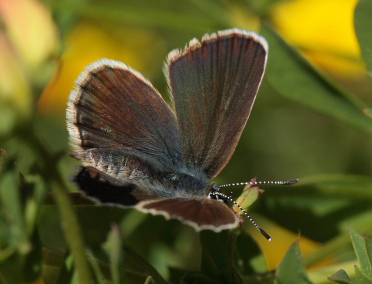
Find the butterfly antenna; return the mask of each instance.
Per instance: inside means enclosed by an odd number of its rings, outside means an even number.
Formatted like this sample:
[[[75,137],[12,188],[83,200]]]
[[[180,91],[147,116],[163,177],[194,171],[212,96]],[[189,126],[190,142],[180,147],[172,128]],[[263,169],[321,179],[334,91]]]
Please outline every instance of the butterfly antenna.
[[[256,181],[244,182],[227,184],[223,185],[219,185],[220,188],[232,186],[250,185],[258,185],[267,184],[284,185],[290,185],[295,184],[299,182],[299,179],[294,179],[296,180],[286,181]]]
[[[220,197],[221,199],[230,201],[241,210],[244,214],[249,220],[260,232],[268,241],[271,241],[272,239],[269,234],[260,227],[252,218],[247,212],[247,211],[242,208],[231,196],[224,194],[218,191],[214,191],[213,193],[216,197]]]

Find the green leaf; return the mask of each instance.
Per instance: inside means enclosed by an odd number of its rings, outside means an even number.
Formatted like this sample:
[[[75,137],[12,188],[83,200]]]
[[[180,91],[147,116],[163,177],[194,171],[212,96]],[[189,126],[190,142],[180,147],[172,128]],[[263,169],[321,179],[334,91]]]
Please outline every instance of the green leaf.
[[[87,251],[89,261],[96,278],[97,284],[105,284],[107,283],[107,279],[111,280],[113,277],[111,277],[112,273],[112,264],[109,265],[110,267],[106,267],[109,266],[105,264],[102,264],[102,261],[98,260],[90,250]],[[111,283],[115,283],[116,279],[111,281],[113,282]]]
[[[340,284],[350,284],[352,283],[349,277],[346,272],[342,269],[336,272],[336,273],[329,277],[327,278],[331,281],[333,281]]]
[[[371,20],[372,10],[372,1],[368,0],[359,0],[355,10],[355,16],[354,21],[356,33],[358,39],[362,54],[364,60],[366,65],[368,77],[372,87],[372,36],[371,38],[372,30]]]
[[[371,241],[365,237],[361,236],[356,232],[353,229],[349,228],[351,238],[355,253],[357,257],[358,261],[360,265],[360,269],[363,274],[370,279],[370,284],[372,281],[372,257],[370,249],[371,249]],[[367,249],[367,242],[369,243]]]
[[[147,276],[145,277],[151,276],[156,283],[159,284],[167,284],[167,283],[164,279],[154,267],[150,264],[142,257],[129,247],[124,245],[125,255],[126,266],[127,270],[128,268],[132,271],[137,273],[138,274],[143,274],[143,271]]]
[[[42,273],[42,247],[39,236],[37,229],[36,231],[35,229],[31,240],[32,242],[32,246],[30,251],[25,257],[23,265],[23,282],[31,283],[37,281],[35,280],[39,279]]]
[[[351,228],[349,227],[350,236],[351,238],[355,253],[357,257],[360,267],[354,265],[355,273],[356,283],[363,284],[372,283],[372,243],[369,239],[364,236],[360,235]],[[353,283],[348,276],[345,271],[341,270],[330,277],[328,279],[339,283]]]
[[[237,270],[242,277],[250,277],[258,273],[265,273],[268,269],[263,255],[256,241],[243,229],[241,233],[237,235],[236,242],[236,248],[234,252],[235,260],[235,266]],[[251,227],[251,224],[247,225]],[[266,244],[270,245],[269,243]]]
[[[281,284],[293,283],[300,284],[307,284],[311,283],[307,276],[305,267],[303,262],[301,253],[299,247],[299,240],[297,240],[289,249],[283,259],[280,263],[276,272],[276,283]]]
[[[21,183],[18,174],[17,170],[8,170],[1,174],[0,185],[0,202],[2,211],[8,216],[9,224],[13,229],[12,243],[17,244],[25,240],[27,237],[25,222],[23,214],[23,210],[22,205],[20,201],[20,191]]]
[[[308,108],[353,126],[358,129],[370,134],[372,133],[372,124],[370,118],[366,117],[362,111],[366,106],[355,97],[347,94],[328,81],[323,77],[295,50],[289,46],[272,30],[268,26],[263,26],[262,35],[266,38],[270,46],[269,57],[266,71],[265,80],[277,93],[286,98],[303,105]]]
[[[45,194],[45,186],[39,177],[29,182],[25,180],[25,176],[15,167],[15,162],[12,160],[3,164],[1,160],[0,193],[0,278],[11,283],[17,283],[20,279],[24,282],[33,282],[40,278],[42,267],[41,246],[38,233],[35,229],[36,220],[39,215],[42,198]],[[31,206],[37,201],[38,206]]]
[[[125,280],[124,269],[125,265],[124,260],[124,252],[121,248],[122,244],[121,243],[120,232],[118,226],[114,225],[111,230],[108,237],[106,244],[105,243],[104,248],[109,256],[110,260],[110,267],[111,271],[112,283],[115,284],[125,283],[124,278]]]
[[[25,220],[26,224],[26,228],[29,234],[32,234],[34,230],[40,215],[41,207],[44,203],[47,192],[46,182],[40,176],[36,175],[25,175],[21,185],[21,195],[23,199],[24,215]]]
[[[240,277],[235,270],[233,266],[233,260],[236,236],[236,232],[234,231],[225,230],[219,233],[216,233],[212,231],[205,230],[200,233],[200,237],[202,248],[202,256],[201,273],[215,283],[240,283],[241,281]]]
[[[358,266],[355,266],[355,271],[356,283],[361,284],[370,284],[372,283],[372,279],[366,275],[361,270]]]
[[[371,262],[372,258],[372,241],[368,238],[364,236],[366,248],[369,259],[369,262]],[[371,273],[369,273],[367,274],[371,276]],[[371,268],[372,270],[372,267]]]

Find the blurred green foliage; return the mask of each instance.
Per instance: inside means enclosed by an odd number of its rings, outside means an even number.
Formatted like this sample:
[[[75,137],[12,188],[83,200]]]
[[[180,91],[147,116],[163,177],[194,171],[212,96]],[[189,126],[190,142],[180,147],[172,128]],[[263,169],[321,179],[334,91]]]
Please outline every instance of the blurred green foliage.
[[[68,180],[78,163],[69,157],[67,132],[60,114],[40,115],[37,111],[37,102],[43,89],[51,78],[29,82],[32,93],[32,104],[26,117],[10,104],[2,103],[1,112],[11,113],[2,122],[0,137],[1,156],[0,195],[0,284],[35,283],[173,283],[328,283],[327,277],[343,267],[347,272],[339,272],[330,278],[339,283],[371,283],[358,280],[360,275],[370,280],[371,275],[366,272],[371,262],[370,240],[362,240],[351,230],[351,244],[347,225],[359,232],[371,236],[372,199],[371,150],[370,143],[372,128],[371,117],[367,116],[371,93],[361,96],[358,89],[344,89],[329,77],[317,70],[279,36],[267,22],[262,26],[262,35],[269,41],[270,53],[266,74],[250,119],[234,156],[216,182],[221,183],[247,181],[254,177],[264,180],[283,180],[300,178],[300,184],[294,187],[282,188],[265,187],[266,192],[254,205],[253,215],[263,220],[268,219],[300,236],[290,248],[275,272],[269,271],[258,243],[248,232],[251,224],[245,224],[237,230],[222,233],[204,232],[199,233],[175,220],[167,221],[162,217],[148,216],[134,210],[95,206],[73,194],[75,188]],[[79,21],[86,21],[108,27],[119,26],[124,29],[141,28],[154,34],[165,44],[164,53],[156,55],[156,62],[161,62],[169,50],[181,47],[194,36],[199,38],[205,33],[233,27],[236,22],[231,11],[232,5],[264,19],[274,1],[135,1],[50,1],[43,1],[53,14],[63,41]],[[372,7],[369,0],[361,0],[356,8],[355,26],[368,74],[372,74],[370,59],[371,41],[370,34]],[[302,236],[320,243],[319,248],[302,258],[298,245]],[[159,65],[151,80],[162,94],[166,95],[166,85]],[[354,270],[354,255],[352,243],[358,256],[359,268]],[[46,66],[52,64],[53,59],[49,57]],[[270,232],[264,221],[260,225]],[[236,198],[241,193],[237,190],[233,194]]]

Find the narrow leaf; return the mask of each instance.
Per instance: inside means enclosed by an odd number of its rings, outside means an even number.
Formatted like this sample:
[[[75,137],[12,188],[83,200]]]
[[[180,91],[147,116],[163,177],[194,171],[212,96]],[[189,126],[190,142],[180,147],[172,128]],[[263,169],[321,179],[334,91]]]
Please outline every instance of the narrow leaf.
[[[107,242],[105,243],[104,248],[109,256],[110,260],[110,266],[112,281],[113,284],[117,284],[124,283],[125,276],[124,273],[125,269],[124,260],[124,251],[120,249],[122,245],[121,243],[120,232],[118,226],[114,225],[111,230],[109,234]]]
[[[354,21],[356,33],[360,46],[363,58],[365,62],[369,79],[372,87],[372,36],[371,38],[372,30],[371,20],[372,10],[372,1],[368,0],[359,0],[355,10],[355,16]]]
[[[158,284],[167,284],[167,283],[164,279],[154,267],[150,264],[142,257],[129,247],[124,245],[125,255],[126,267],[131,267],[133,272],[134,271],[139,271],[139,267],[141,271],[145,271],[146,274],[152,277],[154,281]]]
[[[274,90],[283,97],[301,104],[313,110],[353,126],[358,129],[370,134],[372,131],[372,124],[370,118],[366,117],[362,111],[366,106],[354,96],[349,95],[331,83],[318,73],[295,49],[290,47],[272,30],[268,27],[264,26],[262,32],[263,36],[267,39],[270,47],[269,57],[265,79]]]
[[[227,231],[227,230],[219,233],[215,233],[211,231],[202,231],[200,234],[201,243],[202,247],[202,258],[201,271],[204,275],[210,279],[215,281],[215,283],[241,283],[240,277],[235,270],[233,266],[233,256],[236,238],[236,231]]]
[[[364,274],[371,279],[371,283],[372,281],[372,260],[367,249],[366,241],[370,241],[367,238],[363,237],[353,230],[353,229],[349,228],[351,238],[355,253],[358,259],[361,268],[360,268],[363,273]]]

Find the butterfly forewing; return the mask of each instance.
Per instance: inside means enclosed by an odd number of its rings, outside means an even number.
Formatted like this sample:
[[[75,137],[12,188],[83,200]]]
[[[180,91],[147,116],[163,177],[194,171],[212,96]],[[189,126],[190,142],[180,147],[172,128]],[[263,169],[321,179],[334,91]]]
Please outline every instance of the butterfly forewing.
[[[232,156],[250,114],[264,72],[267,56],[267,44],[265,40],[254,33],[233,29],[204,37],[201,44],[194,38],[184,52],[175,50],[168,55],[168,66],[166,70],[169,85],[172,92],[179,127],[184,158],[189,167],[202,169],[210,179],[215,177],[223,168]]]
[[[76,152],[80,152],[78,158],[84,162],[83,158],[91,153],[80,153],[92,149],[119,150],[125,156],[129,154],[147,163],[157,170],[172,170],[181,160],[180,143],[175,114],[152,85],[137,72],[120,62],[105,59],[96,62],[87,67],[78,80],[76,90],[71,93],[67,115],[68,127],[71,139],[71,144]]]

